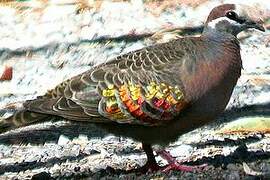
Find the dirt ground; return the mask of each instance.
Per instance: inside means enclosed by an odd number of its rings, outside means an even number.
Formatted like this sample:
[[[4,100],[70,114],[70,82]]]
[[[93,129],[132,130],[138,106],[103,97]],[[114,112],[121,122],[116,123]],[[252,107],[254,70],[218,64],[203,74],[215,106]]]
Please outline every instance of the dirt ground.
[[[213,123],[182,136],[177,141],[166,148],[180,162],[187,165],[197,165],[208,164],[203,171],[189,173],[173,171],[168,173],[158,172],[143,174],[125,173],[127,170],[141,166],[145,163],[146,157],[142,150],[140,143],[123,137],[116,137],[106,133],[91,124],[83,124],[66,122],[62,119],[51,119],[47,122],[19,129],[0,135],[0,179],[154,179],[270,179],[270,43],[270,32],[269,28],[265,33],[250,31],[240,34],[241,52],[243,63],[242,75],[238,82],[226,111]],[[0,117],[8,114],[4,107],[8,104],[34,98],[66,79],[82,72],[115,56],[153,44],[188,35],[200,35],[203,23],[212,7],[227,1],[168,1],[87,1],[57,2],[49,1],[11,1],[0,4],[0,21],[1,27],[0,40]],[[267,28],[270,23],[270,4],[263,0],[257,1],[250,0],[244,3],[262,8],[262,15]],[[165,161],[157,156],[157,160],[160,165],[166,165]],[[243,2],[239,0],[234,3]]]

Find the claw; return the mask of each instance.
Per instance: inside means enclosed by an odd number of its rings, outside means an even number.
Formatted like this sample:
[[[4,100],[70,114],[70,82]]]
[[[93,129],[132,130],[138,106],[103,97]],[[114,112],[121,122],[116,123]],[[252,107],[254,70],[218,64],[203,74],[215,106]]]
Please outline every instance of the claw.
[[[182,165],[177,162],[173,162],[175,163],[172,163],[166,166],[162,171],[163,172],[168,172],[172,170],[174,170],[186,172],[202,171],[204,170],[204,168],[208,165],[204,164],[199,166],[192,166]]]
[[[169,163],[162,171],[163,172],[167,172],[171,170],[176,170],[186,172],[201,171],[205,170],[203,169],[208,165],[204,164],[199,166],[191,166],[183,165],[176,160],[170,153],[164,150],[160,150],[162,151],[157,151],[158,156],[159,155]]]
[[[198,166],[191,166],[183,165],[179,162],[168,152],[164,150],[158,151],[155,152],[169,163],[165,166],[159,166],[156,161],[154,156],[153,151],[150,145],[146,144],[142,144],[143,149],[145,152],[147,156],[147,161],[145,165],[139,168],[127,171],[127,173],[139,173],[144,174],[148,172],[158,172],[156,171],[168,172],[172,170],[182,171],[184,172],[203,171],[204,169],[207,165],[205,164]]]

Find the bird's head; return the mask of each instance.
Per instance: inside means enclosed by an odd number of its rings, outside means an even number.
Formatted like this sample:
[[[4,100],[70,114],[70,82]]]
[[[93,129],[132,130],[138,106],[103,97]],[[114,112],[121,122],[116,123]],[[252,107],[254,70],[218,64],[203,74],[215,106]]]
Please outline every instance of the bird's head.
[[[235,36],[242,31],[246,30],[247,29],[253,28],[257,29],[261,31],[265,31],[262,19],[259,17],[262,15],[262,11],[258,10],[257,8],[244,5],[227,4],[223,4],[214,8],[210,13],[207,19],[204,30],[204,33],[210,33],[217,32],[231,34]]]

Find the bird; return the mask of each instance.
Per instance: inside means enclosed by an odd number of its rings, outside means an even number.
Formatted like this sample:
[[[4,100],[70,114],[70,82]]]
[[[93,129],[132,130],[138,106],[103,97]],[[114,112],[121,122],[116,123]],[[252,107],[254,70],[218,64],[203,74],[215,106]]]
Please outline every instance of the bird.
[[[72,122],[92,123],[109,133],[119,136],[131,138],[142,143],[142,147],[147,157],[147,163],[138,169],[143,172],[162,170],[171,170],[190,171],[194,168],[178,163],[164,148],[169,144],[177,140],[181,135],[213,121],[223,112],[230,99],[233,90],[241,74],[242,64],[239,41],[236,36],[241,32],[252,28],[264,32],[263,21],[258,15],[259,9],[239,4],[222,4],[212,9],[205,23],[204,28],[200,36],[180,37],[167,42],[153,45],[118,56],[102,64],[92,67],[88,70],[61,83],[42,96],[24,102],[22,107],[11,116],[0,120],[0,133],[32,124],[48,121],[50,116],[58,116]],[[156,153],[168,161],[168,165],[162,167],[156,162],[152,147],[158,147]]]

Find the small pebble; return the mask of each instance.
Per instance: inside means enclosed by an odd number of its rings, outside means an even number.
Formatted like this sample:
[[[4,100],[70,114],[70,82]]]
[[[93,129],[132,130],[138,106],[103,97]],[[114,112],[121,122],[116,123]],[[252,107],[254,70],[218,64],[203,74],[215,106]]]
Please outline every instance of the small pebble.
[[[61,135],[58,140],[58,145],[65,145],[69,143],[71,141],[68,139],[69,138],[63,135]]]

